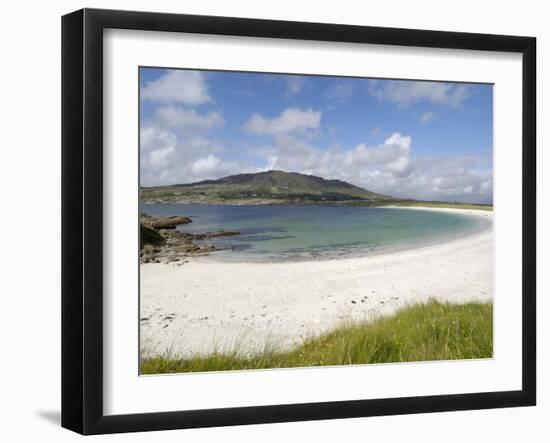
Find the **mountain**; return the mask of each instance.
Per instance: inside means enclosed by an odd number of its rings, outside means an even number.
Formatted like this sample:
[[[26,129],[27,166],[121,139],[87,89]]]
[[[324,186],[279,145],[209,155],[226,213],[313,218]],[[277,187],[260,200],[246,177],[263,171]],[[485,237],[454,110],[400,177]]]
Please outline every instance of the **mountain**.
[[[392,197],[381,195],[340,180],[329,180],[311,175],[279,171],[268,171],[257,173],[250,173],[233,175],[214,180],[208,180],[192,183],[158,187],[145,187],[141,189],[141,200],[147,202],[178,201],[192,203],[226,203],[259,204],[330,204],[352,202],[388,200]]]

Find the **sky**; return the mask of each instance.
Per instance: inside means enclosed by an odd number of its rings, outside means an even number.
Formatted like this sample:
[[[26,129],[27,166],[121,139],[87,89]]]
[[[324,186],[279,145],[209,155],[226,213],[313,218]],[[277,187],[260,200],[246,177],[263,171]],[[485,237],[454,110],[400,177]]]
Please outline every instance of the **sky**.
[[[340,179],[372,191],[403,198],[492,203],[493,183],[493,85],[442,82],[234,72],[149,68],[140,68],[140,179],[143,186],[167,185],[219,178],[238,173],[278,170],[316,175],[328,179]]]

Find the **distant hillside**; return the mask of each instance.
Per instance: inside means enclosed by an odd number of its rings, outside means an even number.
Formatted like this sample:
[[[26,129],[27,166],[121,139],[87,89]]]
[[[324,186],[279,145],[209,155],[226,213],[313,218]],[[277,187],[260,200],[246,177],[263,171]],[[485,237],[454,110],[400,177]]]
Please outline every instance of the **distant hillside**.
[[[264,204],[331,204],[351,202],[390,200],[390,197],[375,193],[365,189],[340,180],[329,180],[316,176],[278,171],[268,171],[257,173],[237,174],[214,180],[208,180],[192,183],[158,187],[145,187],[141,189],[141,200],[148,202],[161,202],[216,203]]]

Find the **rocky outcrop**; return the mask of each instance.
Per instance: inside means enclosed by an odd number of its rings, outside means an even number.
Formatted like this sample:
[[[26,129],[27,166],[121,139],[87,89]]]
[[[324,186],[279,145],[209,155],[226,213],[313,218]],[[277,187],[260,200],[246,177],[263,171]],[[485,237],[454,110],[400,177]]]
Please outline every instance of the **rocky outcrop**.
[[[155,229],[149,226],[140,223],[140,247],[147,245],[160,245],[165,243],[165,238]]]
[[[175,229],[179,225],[187,224],[192,222],[191,218],[183,216],[159,217],[154,217],[141,216],[141,222],[145,225],[155,229]]]
[[[197,233],[199,234],[183,233],[190,238],[196,240],[201,240],[219,237],[223,237],[239,235],[241,233],[238,231],[214,231],[216,232]]]
[[[142,215],[140,219],[141,240],[140,263],[170,263],[175,262],[184,263],[185,259],[191,256],[204,255],[216,250],[215,246],[204,243],[203,241],[212,238],[239,235],[240,231],[220,231],[201,233],[193,233],[183,232],[173,229],[178,225],[190,223],[191,219],[187,217],[168,217],[156,218]]]

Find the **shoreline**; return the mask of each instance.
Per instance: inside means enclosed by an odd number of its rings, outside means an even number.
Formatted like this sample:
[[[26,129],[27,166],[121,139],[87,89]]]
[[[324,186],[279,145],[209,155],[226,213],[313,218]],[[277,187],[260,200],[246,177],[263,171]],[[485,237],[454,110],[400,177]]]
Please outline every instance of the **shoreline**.
[[[361,201],[352,200],[331,202],[323,201],[303,201],[259,200],[255,199],[237,200],[217,200],[211,201],[189,200],[154,200],[140,199],[139,204],[148,205],[164,204],[169,205],[188,205],[211,206],[300,206],[345,207],[360,207],[379,208],[392,207],[396,208],[445,209],[457,210],[466,209],[461,206],[467,205],[467,210],[492,212],[493,205],[481,203],[452,203],[435,201],[431,202],[410,201],[412,204],[376,204],[385,200]],[[422,206],[425,202],[428,205]]]
[[[238,347],[244,353],[258,351],[270,343],[283,351],[289,349],[310,337],[319,335],[347,322],[371,320],[379,316],[391,314],[401,307],[426,301],[430,298],[457,303],[493,300],[493,239],[492,228],[481,232],[435,244],[371,255],[324,260],[281,262],[219,262],[202,259],[192,259],[183,266],[164,264],[141,264],[141,305],[140,322],[141,346],[145,357],[162,354],[169,348],[173,356],[201,355]],[[397,207],[403,209],[446,211],[493,219],[493,212],[467,209],[408,207]]]
[[[333,249],[333,252],[324,254],[321,252],[316,255],[307,254],[292,256],[283,255],[279,257],[271,257],[264,259],[246,259],[235,255],[234,251],[223,249],[210,251],[206,254],[194,256],[193,260],[210,263],[258,263],[262,264],[277,263],[295,263],[342,260],[350,258],[359,258],[398,253],[409,250],[414,250],[464,238],[490,230],[488,225],[463,232],[454,234],[446,239],[435,238],[397,245],[387,245],[380,247],[367,247],[359,246],[355,247],[345,246]],[[385,209],[415,210],[450,213],[476,217],[485,221],[491,220],[490,228],[492,229],[493,217],[493,211],[452,208],[413,207],[393,206],[379,206],[372,209],[380,208]]]
[[[390,205],[386,206],[380,206],[381,208],[398,209],[405,209],[425,211],[445,212],[450,213],[457,213],[461,214],[487,218],[487,217],[492,218],[494,214],[494,211],[490,211],[483,209],[473,209],[455,208],[441,207],[419,206],[409,206]]]

